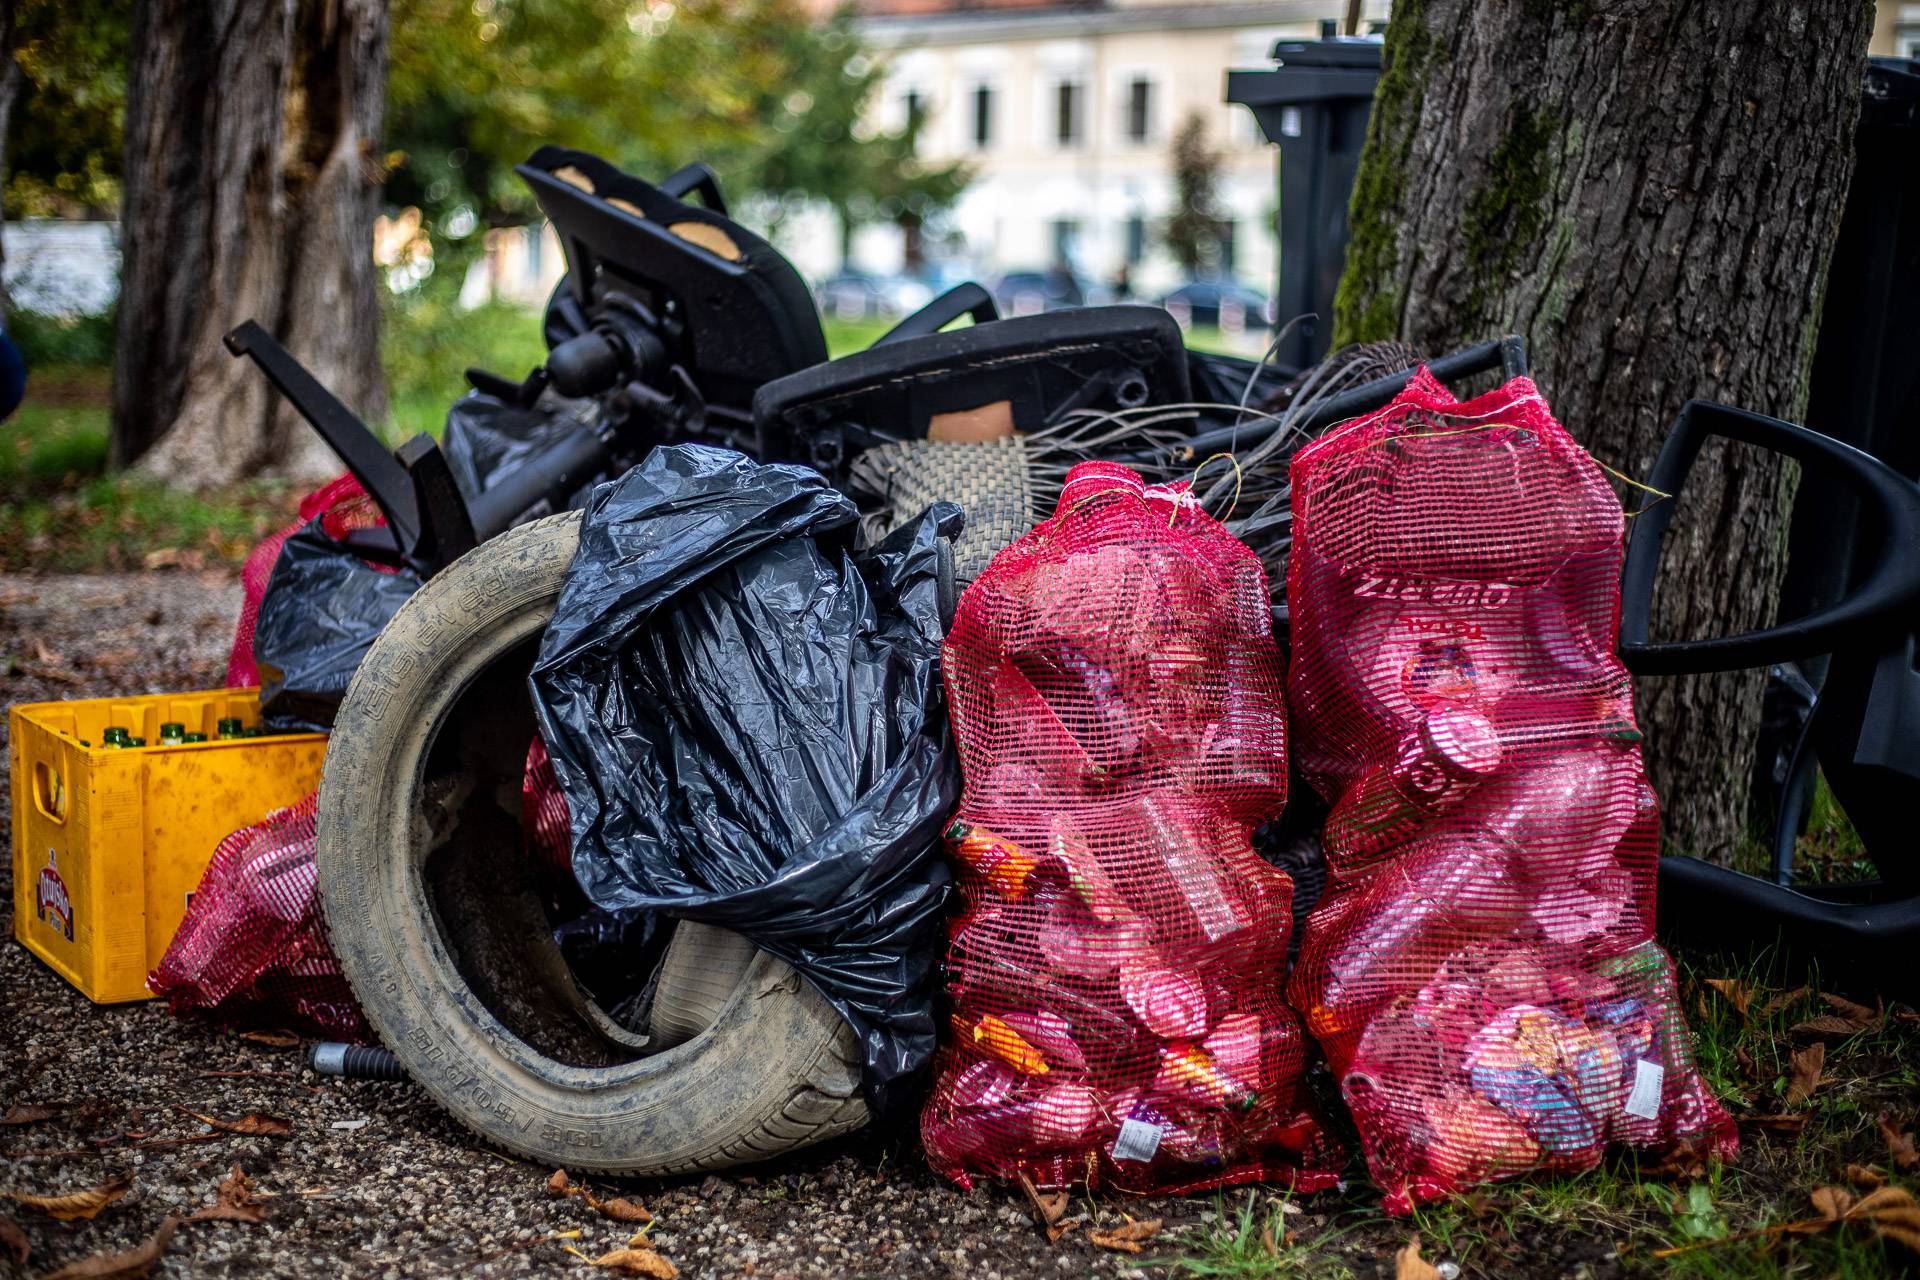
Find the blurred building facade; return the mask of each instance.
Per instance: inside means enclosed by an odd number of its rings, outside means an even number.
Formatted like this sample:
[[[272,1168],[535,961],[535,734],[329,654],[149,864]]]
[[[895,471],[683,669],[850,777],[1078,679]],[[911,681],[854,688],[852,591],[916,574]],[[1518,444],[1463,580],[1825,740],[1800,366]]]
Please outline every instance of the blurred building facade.
[[[1274,276],[1275,151],[1261,140],[1249,112],[1222,100],[1227,69],[1271,67],[1270,50],[1277,39],[1316,37],[1322,21],[1345,16],[1343,0],[863,0],[861,28],[871,46],[888,58],[887,88],[876,103],[877,125],[896,130],[914,113],[921,118],[920,150],[928,160],[967,162],[975,178],[953,211],[929,230],[924,253],[979,274],[1046,270],[1067,264],[1096,287],[1125,276],[1135,293],[1154,295],[1184,278],[1159,233],[1175,204],[1173,140],[1189,116],[1204,120],[1207,143],[1220,157],[1216,195],[1225,219],[1218,272],[1265,289]],[[914,267],[905,235],[893,227],[866,227],[855,241],[855,266],[893,273]],[[814,274],[831,269],[812,245],[783,245]],[[1366,20],[1385,20],[1387,0],[1370,0],[1361,7]]]

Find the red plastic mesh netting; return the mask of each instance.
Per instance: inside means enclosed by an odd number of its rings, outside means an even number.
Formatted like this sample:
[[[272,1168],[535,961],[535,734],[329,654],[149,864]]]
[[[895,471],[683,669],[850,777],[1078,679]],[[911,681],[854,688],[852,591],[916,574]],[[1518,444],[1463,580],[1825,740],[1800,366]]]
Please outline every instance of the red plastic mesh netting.
[[[1340,1081],[1390,1212],[1490,1177],[1592,1167],[1610,1141],[1657,1148],[1689,1140],[1718,1155],[1734,1149],[1735,1129],[1697,1076],[1669,960],[1652,938],[1660,810],[1643,768],[1628,676],[1615,654],[1624,517],[1599,468],[1558,424],[1529,379],[1462,404],[1423,370],[1392,405],[1306,447],[1292,464],[1294,530],[1289,575],[1292,640],[1289,696],[1300,772],[1333,806],[1324,834],[1330,886],[1307,922],[1289,993]]]
[[[195,1011],[228,1023],[262,1022],[344,1040],[371,1041],[373,1036],[333,956],[322,919],[315,874],[315,797],[230,835],[218,846],[169,948],[148,981],[149,990],[166,999],[176,1015]]]
[[[301,500],[298,519],[263,539],[250,553],[242,569],[243,600],[225,678],[226,688],[247,688],[260,684],[253,648],[254,629],[266,586],[285,541],[318,515],[327,514],[326,531],[335,538],[354,528],[371,527],[384,522],[378,510],[351,475],[343,475]]]
[[[966,787],[948,836],[965,908],[952,926],[946,976],[954,1013],[921,1131],[933,1167],[966,1186],[974,1175],[1025,1176],[1048,1188],[1083,1181],[1138,1193],[1271,1179],[1309,1190],[1333,1183],[1334,1153],[1300,1102],[1304,1039],[1283,994],[1292,883],[1253,852],[1250,831],[1283,811],[1287,780],[1283,689],[1264,572],[1255,554],[1199,509],[1183,489],[1148,488],[1126,467],[1086,462],[1070,472],[1057,513],[1002,552],[964,594],[945,649],[945,678]]]

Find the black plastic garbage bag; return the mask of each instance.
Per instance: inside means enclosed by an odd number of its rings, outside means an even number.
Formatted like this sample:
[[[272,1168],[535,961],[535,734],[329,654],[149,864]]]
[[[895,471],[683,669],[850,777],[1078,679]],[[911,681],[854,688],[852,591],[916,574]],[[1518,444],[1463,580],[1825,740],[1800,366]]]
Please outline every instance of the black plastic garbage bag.
[[[889,1089],[927,1062],[934,1046],[933,989],[949,876],[936,847],[940,826],[958,798],[959,776],[940,684],[942,537],[959,532],[960,509],[944,502],[859,555],[848,551],[856,508],[808,468],[760,465],[731,450],[685,445],[655,449],[640,466],[596,491],[584,517],[580,544],[531,677],[536,712],[571,814],[574,874],[589,897],[604,908],[642,907],[735,930],[797,967],[862,1036],[869,1097],[884,1107]]]
[[[273,566],[254,627],[253,650],[260,677],[262,719],[272,729],[329,728],[352,676],[382,629],[422,582],[410,569],[390,572],[370,566],[326,531],[322,514],[287,539]]]
[[[442,448],[458,488],[470,502],[482,493],[496,476],[507,474],[560,438],[582,429],[581,423],[565,413],[538,408],[522,408],[481,392],[472,392],[455,402],[448,411]],[[528,513],[530,518],[550,513],[543,510]]]

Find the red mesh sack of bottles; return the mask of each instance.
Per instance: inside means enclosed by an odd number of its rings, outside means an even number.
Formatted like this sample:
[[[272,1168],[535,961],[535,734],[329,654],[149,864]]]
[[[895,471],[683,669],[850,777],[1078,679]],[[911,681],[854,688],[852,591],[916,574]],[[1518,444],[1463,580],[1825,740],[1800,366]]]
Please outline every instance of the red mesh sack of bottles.
[[[147,985],[178,1014],[194,1012],[224,1023],[288,1026],[334,1039],[371,1042],[373,1036],[332,953],[321,914],[314,863],[316,798],[312,796],[228,837],[217,848],[174,937]]]
[[[1609,1142],[1661,1149],[1687,1140],[1716,1155],[1732,1151],[1735,1130],[1697,1075],[1669,960],[1652,938],[1660,811],[1642,764],[1628,675],[1615,653],[1624,516],[1600,469],[1562,429],[1529,379],[1460,403],[1423,370],[1392,404],[1303,448],[1292,465],[1294,528],[1288,580],[1292,638],[1289,690],[1296,767],[1332,806],[1323,836],[1329,888],[1306,922],[1288,993],[1340,1082],[1390,1212],[1480,1181],[1541,1169],[1572,1171],[1596,1165]]]
[[[1252,828],[1281,814],[1287,787],[1284,693],[1261,562],[1180,488],[1148,487],[1124,466],[1085,462],[1070,472],[1056,514],[1000,553],[963,596],[944,651],[945,681],[966,786],[946,839],[965,906],[951,926],[946,980],[953,1013],[921,1131],[931,1164],[965,1186],[976,1176],[1029,1177],[1037,1186],[1105,1185],[1129,1192],[1182,1190],[1264,1179],[1312,1190],[1335,1181],[1327,1143],[1300,1103],[1304,1038],[1283,997],[1292,883],[1251,849]]]

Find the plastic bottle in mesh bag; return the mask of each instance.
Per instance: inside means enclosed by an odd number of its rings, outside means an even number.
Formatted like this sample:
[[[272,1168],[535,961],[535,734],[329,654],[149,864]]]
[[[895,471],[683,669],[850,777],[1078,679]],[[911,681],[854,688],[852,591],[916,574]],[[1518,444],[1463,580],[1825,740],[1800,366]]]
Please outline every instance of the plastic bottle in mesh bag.
[[[1528,379],[1462,404],[1423,371],[1392,404],[1306,447],[1293,462],[1294,539],[1289,574],[1293,645],[1288,691],[1300,767],[1332,806],[1324,835],[1330,886],[1310,917],[1288,992],[1341,1082],[1374,1174],[1394,1212],[1473,1182],[1532,1170],[1591,1168],[1611,1140],[1658,1148],[1689,1139],[1720,1155],[1735,1145],[1734,1128],[1698,1079],[1668,959],[1651,938],[1659,807],[1643,772],[1627,674],[1614,653],[1624,518],[1599,469],[1558,424]]]
[[[314,874],[315,796],[273,813],[260,823],[232,833],[219,844],[171,942],[147,984],[177,1014],[194,1012],[220,1023],[290,1026],[330,1038],[366,1042],[374,1038],[329,947]]]
[[[1087,462],[1070,473],[1056,515],[1002,552],[964,594],[944,652],[945,677],[966,782],[947,839],[966,905],[951,927],[947,975],[953,1015],[922,1129],[934,1168],[967,1186],[975,1176],[1029,1177],[1040,1187],[1085,1182],[1135,1192],[1196,1188],[1264,1178],[1310,1190],[1335,1181],[1329,1145],[1300,1102],[1305,1039],[1283,997],[1292,883],[1253,852],[1249,833],[1284,809],[1287,780],[1283,689],[1260,562],[1180,489],[1149,487],[1125,467]]]

